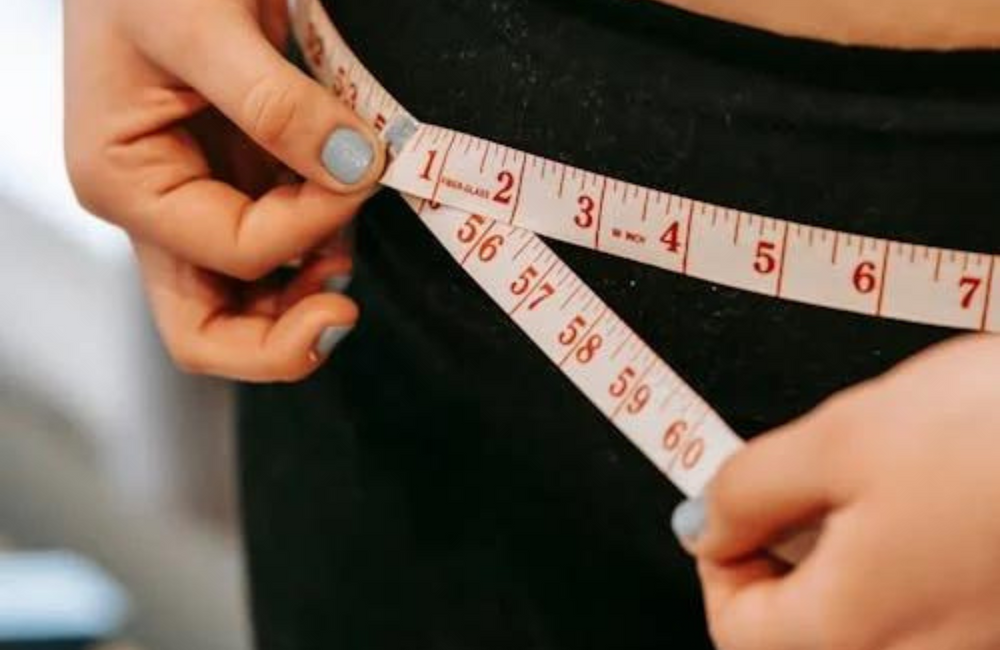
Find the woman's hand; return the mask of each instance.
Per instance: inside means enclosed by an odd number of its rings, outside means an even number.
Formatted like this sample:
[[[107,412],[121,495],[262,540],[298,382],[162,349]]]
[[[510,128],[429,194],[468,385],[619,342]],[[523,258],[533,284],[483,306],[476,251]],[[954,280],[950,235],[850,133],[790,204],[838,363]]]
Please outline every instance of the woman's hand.
[[[276,48],[288,34],[285,0],[72,0],[65,2],[66,58],[66,148],[69,173],[79,199],[88,209],[125,229],[133,242],[161,335],[176,362],[186,370],[249,380],[294,380],[311,373],[355,322],[358,312],[352,301],[334,291],[350,271],[350,256],[344,251],[311,261],[309,253],[338,234],[373,190],[384,163],[384,152],[374,133],[360,119],[308,77],[284,60]],[[286,286],[264,278],[281,265],[300,257],[308,261]],[[292,170],[306,181],[279,184]]]
[[[702,499],[684,503],[674,515],[674,525],[688,549],[697,555],[710,627],[719,650],[995,650],[1000,647],[1000,337],[960,338],[921,354],[882,377],[842,393],[807,416],[753,442],[725,466]],[[789,531],[819,521],[824,523],[818,544],[800,565],[788,571],[761,551]]]

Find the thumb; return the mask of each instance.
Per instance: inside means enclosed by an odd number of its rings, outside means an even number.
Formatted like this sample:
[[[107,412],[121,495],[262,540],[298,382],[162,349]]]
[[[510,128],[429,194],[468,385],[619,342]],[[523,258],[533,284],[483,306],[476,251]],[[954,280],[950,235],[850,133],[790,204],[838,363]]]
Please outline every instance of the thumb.
[[[723,563],[751,556],[787,538],[791,533],[813,522],[834,506],[835,497],[827,469],[826,438],[808,418],[756,439],[726,462],[702,496],[683,503],[675,510],[672,523],[675,532],[688,550],[703,559]]]
[[[314,80],[284,59],[267,38],[257,16],[241,2],[204,2],[200,0],[181,0],[170,5],[169,17],[161,24],[151,25],[148,16],[133,16],[130,24],[135,42],[159,65],[199,92],[250,137],[286,165],[303,176],[337,192],[355,192],[372,185],[378,178],[384,165],[384,148],[373,129]]]

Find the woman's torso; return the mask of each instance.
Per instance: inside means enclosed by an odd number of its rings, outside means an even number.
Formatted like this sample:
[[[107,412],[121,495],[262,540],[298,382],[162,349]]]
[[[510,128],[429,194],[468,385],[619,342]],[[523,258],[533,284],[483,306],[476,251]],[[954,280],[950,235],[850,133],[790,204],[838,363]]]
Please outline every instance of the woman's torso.
[[[875,3],[864,0],[820,0],[809,2],[794,0],[756,0],[752,2],[730,2],[726,0],[654,0],[709,16],[782,34],[852,45],[863,45],[909,49],[945,50],[1000,47],[1000,5],[990,0],[885,0]]]
[[[317,377],[303,385],[260,387],[244,391],[242,457],[252,582],[262,648],[590,649],[707,648],[693,569],[668,532],[667,518],[679,495],[484,297],[395,196],[385,191],[360,216],[355,279],[351,291],[363,308],[362,322]],[[424,2],[336,0],[330,11],[359,57],[416,116],[630,181],[733,207],[849,231],[994,253],[1000,238],[994,175],[1000,164],[1000,57],[988,54],[943,56],[847,50],[774,37],[701,19],[661,6],[608,0],[429,0]],[[750,436],[803,412],[834,391],[873,375],[952,332],[776,301],[558,244],[555,250],[741,433]]]

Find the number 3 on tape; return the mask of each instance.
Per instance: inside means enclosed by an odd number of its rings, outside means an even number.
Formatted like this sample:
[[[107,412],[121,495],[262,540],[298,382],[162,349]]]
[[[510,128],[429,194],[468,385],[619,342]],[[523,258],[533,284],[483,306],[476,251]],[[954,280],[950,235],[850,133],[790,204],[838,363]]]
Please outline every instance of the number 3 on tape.
[[[315,0],[291,0],[294,32],[316,77],[384,134],[395,154],[382,183],[397,190],[459,264],[574,385],[677,486],[688,495],[699,494],[721,465],[743,442],[702,399],[538,238],[545,236],[721,284],[799,302],[884,317],[973,330],[1000,331],[1000,280],[996,256],[913,245],[817,228],[729,209],[612,179],[445,128],[417,123],[359,62]]]

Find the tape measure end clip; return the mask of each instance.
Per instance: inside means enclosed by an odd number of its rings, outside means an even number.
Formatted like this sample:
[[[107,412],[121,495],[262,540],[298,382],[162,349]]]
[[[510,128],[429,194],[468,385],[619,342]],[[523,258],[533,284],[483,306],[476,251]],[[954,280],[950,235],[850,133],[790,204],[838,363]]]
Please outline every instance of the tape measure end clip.
[[[415,119],[404,113],[396,117],[388,124],[384,130],[383,135],[389,146],[389,151],[393,156],[397,156],[404,148],[406,144],[417,132],[419,125]]]

